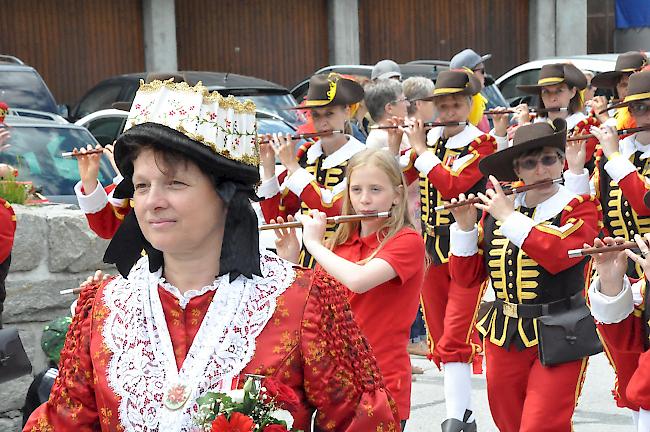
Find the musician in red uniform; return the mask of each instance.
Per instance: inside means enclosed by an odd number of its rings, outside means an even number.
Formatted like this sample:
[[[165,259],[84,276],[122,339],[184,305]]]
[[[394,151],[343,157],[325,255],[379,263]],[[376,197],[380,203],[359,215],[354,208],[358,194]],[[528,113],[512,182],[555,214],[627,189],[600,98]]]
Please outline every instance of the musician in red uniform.
[[[482,293],[458,284],[450,277],[448,265],[449,241],[449,228],[454,219],[449,211],[436,211],[435,207],[463,193],[475,193],[485,188],[485,178],[478,168],[479,161],[495,151],[496,145],[494,138],[482,132],[468,121],[472,106],[472,97],[481,90],[480,83],[473,73],[463,70],[452,70],[439,73],[433,96],[425,99],[433,100],[441,122],[455,122],[461,125],[433,127],[426,135],[422,120],[417,120],[413,127],[401,128],[408,135],[412,148],[400,158],[408,184],[419,181],[421,201],[421,226],[427,250],[432,260],[427,270],[422,289],[422,300],[424,316],[429,332],[429,341],[433,359],[438,366],[443,365],[447,419],[443,425],[443,430],[454,431],[454,422],[460,422],[476,428],[471,407],[471,365],[481,348],[473,339],[476,316]],[[391,150],[396,153],[400,145],[399,141],[390,143]]]
[[[266,222],[279,217],[286,218],[299,212],[306,213],[311,209],[323,211],[329,216],[339,215],[341,211],[341,198],[346,187],[345,176],[345,168],[349,159],[355,154],[365,149],[365,145],[350,135],[339,133],[323,136],[317,141],[302,145],[295,155],[293,142],[289,135],[273,137],[271,142],[260,145],[261,161],[263,170],[262,183],[258,189],[258,196],[263,199],[260,204]],[[335,73],[316,75],[311,78],[305,103],[295,109],[309,109],[316,132],[343,131],[349,118],[349,105],[359,102],[363,99],[363,88],[353,80],[346,79]],[[303,248],[300,258],[300,264],[306,267],[313,267],[314,261]],[[276,155],[286,170],[277,176],[275,172]],[[327,239],[334,233],[335,225],[329,224],[326,234]]]
[[[582,93],[587,84],[586,78],[582,72],[572,64],[567,63],[545,64],[540,71],[537,84],[531,85],[517,85],[518,90],[538,96],[540,108],[551,110],[531,117],[527,104],[523,104],[515,108],[515,115],[518,125],[527,124],[531,122],[545,122],[560,118],[565,119],[567,124],[567,132],[569,136],[575,135],[588,134],[591,126],[597,126],[601,123],[595,118],[584,114],[584,101]],[[598,139],[587,139],[587,151],[585,157],[591,173],[593,169],[593,160]],[[500,148],[507,147],[499,141],[507,140],[506,126],[508,122],[498,122],[495,117],[495,135],[500,143]],[[514,132],[514,128],[510,132],[510,136]]]
[[[481,173],[489,175],[493,188],[478,194],[482,203],[452,208],[456,223],[451,226],[451,244],[450,271],[452,278],[469,291],[478,291],[488,276],[496,297],[494,305],[476,326],[484,335],[488,396],[492,417],[501,432],[572,432],[571,420],[586,370],[587,358],[545,366],[538,357],[538,321],[540,316],[584,306],[585,274],[588,259],[570,259],[567,252],[590,240],[600,229],[599,203],[588,195],[576,195],[558,184],[547,184],[513,196],[505,196],[498,181],[510,182],[520,179],[527,185],[560,177],[564,164],[564,149],[566,141],[566,121],[558,118],[551,123],[537,123],[520,127],[515,133],[513,146],[485,158],[480,165]],[[477,208],[484,211],[481,221],[476,225]],[[467,196],[461,194],[459,201],[465,200]],[[596,340],[595,327],[591,336]]]
[[[650,430],[650,354],[648,350],[650,333],[650,300],[647,287],[647,276],[650,272],[649,248],[650,234],[645,234],[643,238],[637,233],[634,238],[639,247],[640,255],[630,250],[604,253],[594,255],[594,266],[598,273],[589,290],[592,314],[597,321],[601,335],[616,359],[622,354],[634,355],[638,359],[636,365],[632,369],[625,387],[624,400],[629,404],[637,407],[638,412],[635,418],[635,431],[642,432]],[[606,237],[602,239],[594,239],[594,246],[600,247],[624,242],[623,237]],[[630,260],[644,271],[640,279],[630,278],[627,274]]]
[[[593,77],[591,84],[598,88],[612,89],[614,97],[622,101],[627,95],[630,75],[641,70],[648,62],[646,55],[639,51],[632,51],[621,54],[617,58],[614,70],[600,73]],[[616,109],[608,108],[608,100],[603,96],[596,96],[590,105],[593,110],[593,114],[603,123],[611,125],[616,125],[617,129],[624,129],[636,126],[628,110],[623,107]],[[610,111],[614,113],[610,117]]]
[[[641,131],[619,140],[616,131],[609,126],[591,129],[600,141],[600,148],[596,155],[596,166],[590,181],[588,172],[584,167],[584,146],[577,142],[567,144],[567,158],[569,169],[564,175],[566,186],[577,193],[593,193],[602,202],[605,235],[632,240],[635,234],[644,234],[650,232],[650,210],[644,205],[643,198],[649,187],[646,179],[650,169],[649,159],[650,141],[650,131]],[[628,109],[638,126],[650,126],[650,71],[634,73],[630,78],[630,82],[628,96],[616,106]],[[635,418],[639,407],[626,398],[626,387],[638,364],[638,355],[606,349],[610,362],[615,370],[617,378],[614,389],[614,395],[618,406],[631,409]],[[642,277],[642,269],[630,260],[627,275],[635,279]]]

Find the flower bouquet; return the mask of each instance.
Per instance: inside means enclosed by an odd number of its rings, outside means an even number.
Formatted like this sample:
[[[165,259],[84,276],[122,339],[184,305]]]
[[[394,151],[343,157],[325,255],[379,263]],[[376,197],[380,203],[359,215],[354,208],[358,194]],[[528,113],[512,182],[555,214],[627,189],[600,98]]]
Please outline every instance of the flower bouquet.
[[[298,397],[290,387],[273,378],[254,375],[248,375],[243,389],[219,393],[209,392],[198,399],[198,414],[193,418],[200,431],[209,432],[303,432],[293,428],[293,416],[291,412],[296,410],[299,404]]]

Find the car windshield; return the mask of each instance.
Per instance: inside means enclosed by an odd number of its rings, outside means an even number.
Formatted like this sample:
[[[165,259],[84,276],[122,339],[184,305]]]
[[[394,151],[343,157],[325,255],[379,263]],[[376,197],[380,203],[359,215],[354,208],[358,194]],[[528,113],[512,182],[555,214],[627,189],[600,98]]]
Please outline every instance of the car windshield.
[[[11,136],[8,142],[10,146],[7,150],[0,152],[0,163],[7,163],[18,169],[19,175],[18,180],[32,182],[37,191],[46,196],[74,195],[74,186],[80,179],[76,159],[60,157],[62,152],[68,152],[87,144],[95,145],[96,141],[86,130],[80,129],[34,126],[11,125]],[[109,184],[115,174],[107,161],[102,159],[98,180],[104,185]]]
[[[297,126],[302,122],[295,111],[296,110],[287,110],[286,107],[291,107],[296,105],[295,99],[289,94],[269,94],[265,95],[256,95],[236,96],[237,99],[242,101],[248,99],[252,100],[255,104],[257,110],[264,111],[271,113],[280,117],[293,126]]]
[[[5,101],[11,108],[22,108],[57,113],[57,108],[55,103],[38,74],[32,70],[13,70],[0,72],[0,101]]]
[[[286,133],[296,134],[296,130],[292,127],[281,121],[277,119],[267,118],[261,118],[257,117],[257,131],[258,135],[271,134],[275,133],[282,134],[288,134]],[[306,142],[305,140],[294,140],[294,151],[297,151],[300,146]],[[279,160],[276,156],[276,162],[279,163]]]
[[[489,109],[493,109],[499,107],[507,107],[508,104],[504,97],[499,90],[496,85],[492,84],[483,88],[481,94],[486,97],[487,101],[486,108]]]

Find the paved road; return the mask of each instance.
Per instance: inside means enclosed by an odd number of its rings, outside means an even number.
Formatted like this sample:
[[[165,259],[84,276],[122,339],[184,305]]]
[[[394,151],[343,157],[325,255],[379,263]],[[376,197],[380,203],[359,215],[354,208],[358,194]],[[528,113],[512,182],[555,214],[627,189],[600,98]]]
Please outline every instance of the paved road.
[[[600,354],[590,360],[584,387],[574,417],[574,432],[633,432],[633,423],[628,411],[616,407],[611,392],[614,374],[604,355]],[[407,424],[405,432],[423,432],[440,431],[439,425],[445,418],[445,412],[443,390],[443,376],[432,363],[422,358],[414,357],[412,362],[426,369],[425,375],[418,375],[413,385],[411,418]],[[487,398],[485,376],[474,375],[473,380],[473,391],[472,398],[476,413],[479,432],[497,431],[490,415]]]

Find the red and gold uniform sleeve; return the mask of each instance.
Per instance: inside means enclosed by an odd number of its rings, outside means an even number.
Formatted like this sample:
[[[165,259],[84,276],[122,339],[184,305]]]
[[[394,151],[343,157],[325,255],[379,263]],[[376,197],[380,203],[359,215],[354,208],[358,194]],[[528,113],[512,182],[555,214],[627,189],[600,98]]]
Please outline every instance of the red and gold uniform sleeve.
[[[585,243],[590,244],[602,228],[602,210],[600,204],[593,196],[585,195],[579,195],[562,208],[559,227],[545,222],[536,224],[530,217],[516,211],[504,221],[501,227],[501,232],[513,243],[519,247],[531,258],[552,274],[565,270],[577,264],[582,258],[568,258],[568,250],[582,248]]]
[[[286,178],[286,170],[278,176],[264,182],[258,189],[258,196],[263,199],[260,202],[260,206],[264,219],[268,224],[272,218],[276,220],[279,216],[286,220],[287,216],[296,214],[300,208],[300,200],[298,196],[285,187],[281,188],[280,184],[283,184]]]
[[[116,185],[112,184],[104,188],[98,183],[97,188],[87,195],[79,181],[74,188],[81,209],[85,214],[91,229],[94,232],[100,237],[106,239],[111,239],[119,227],[125,217],[131,210],[128,200],[120,200],[112,197]]]
[[[643,311],[647,306],[643,301],[647,287],[647,279],[643,277],[632,284],[626,275],[623,280],[623,289],[615,296],[606,295],[601,290],[601,279],[596,277],[589,288],[589,297],[592,313],[597,323],[599,331],[610,351],[626,353],[641,353],[645,351],[644,341],[647,336],[643,319]]]
[[[403,174],[408,185],[409,185],[415,181],[419,178],[419,171],[415,168],[414,163],[417,158],[417,153],[413,149],[409,149],[402,152],[399,159],[400,165],[402,169]]]
[[[303,317],[301,333],[301,347],[304,375],[304,387],[308,401],[318,410],[317,423],[319,430],[343,432],[362,431],[400,431],[398,414],[393,400],[386,390],[375,359],[368,343],[354,320],[347,298],[347,289],[325,272],[315,272],[309,297]]]
[[[105,285],[109,281],[104,281],[100,283],[88,285],[81,293],[77,303],[76,310],[61,353],[59,367],[59,374],[52,388],[49,400],[34,411],[24,427],[23,432],[40,432],[63,431],[88,432],[100,430],[100,422],[94,384],[95,379],[90,347],[93,318],[92,313],[96,295],[101,286]]]
[[[413,164],[416,169],[422,174],[426,175],[429,181],[437,191],[438,190],[444,199],[448,199],[455,198],[462,193],[466,192],[484,177],[478,168],[479,162],[482,158],[496,152],[497,144],[495,138],[489,135],[485,134],[473,140],[468,150],[468,154],[453,161],[453,163],[449,166],[441,161],[436,155],[428,151],[417,157]]]
[[[644,203],[643,199],[646,192],[650,191],[650,185],[643,174],[639,172],[633,163],[619,153],[615,153],[607,162],[604,166],[604,168],[610,176],[619,186],[625,199],[628,201],[636,213],[641,216],[650,216],[650,211]]]
[[[458,285],[470,288],[474,288],[479,286],[488,278],[483,256],[483,252],[480,246],[482,242],[483,222],[488,213],[483,213],[481,220],[478,225],[472,231],[464,232],[459,229],[457,223],[452,224],[450,228],[450,251],[449,266],[451,279],[458,283]]]
[[[601,122],[595,117],[591,116],[588,116],[579,122],[574,127],[572,131],[573,136],[590,134],[590,129],[592,126],[599,127]],[[597,138],[592,137],[586,140],[586,147],[585,162],[589,162],[593,158],[595,157],[596,149],[599,142]]]
[[[10,204],[0,197],[0,263],[4,262],[9,256],[13,246],[15,230],[16,230],[16,216]]]

